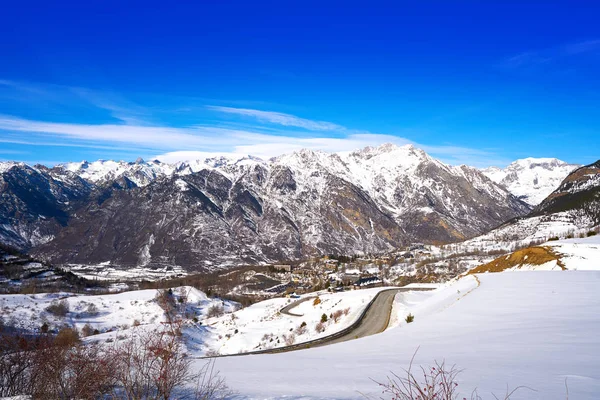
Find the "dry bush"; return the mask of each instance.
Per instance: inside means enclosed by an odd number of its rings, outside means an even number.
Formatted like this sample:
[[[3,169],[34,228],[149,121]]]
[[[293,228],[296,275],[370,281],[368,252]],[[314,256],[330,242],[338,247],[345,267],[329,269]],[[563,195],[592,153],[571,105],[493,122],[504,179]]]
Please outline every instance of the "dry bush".
[[[81,332],[82,336],[85,337],[91,336],[95,334],[94,333],[95,329],[93,328],[91,324],[87,323],[82,327]]]
[[[316,297],[313,302],[313,306],[316,306],[321,303],[321,301],[320,297]]]
[[[400,376],[393,373],[387,378],[387,382],[382,383],[376,382],[381,388],[384,395],[389,395],[391,399],[398,400],[455,400],[458,395],[458,385],[456,378],[460,371],[454,366],[447,368],[444,362],[440,363],[436,362],[435,366],[427,368],[421,367],[422,379],[418,379],[416,375],[412,372],[412,359],[408,370],[405,370],[405,376]]]
[[[334,322],[335,323],[339,322],[340,318],[341,320],[342,315],[344,315],[344,311],[342,310],[337,310],[332,313],[332,318]]]
[[[115,347],[112,351],[111,357],[118,362],[117,379],[125,397],[129,399],[168,399],[174,388],[187,382],[191,377],[189,369],[191,360],[186,358],[178,336],[173,332],[164,330],[156,331],[142,331],[138,329],[133,332],[131,337],[123,343]]]
[[[218,304],[215,304],[210,306],[207,312],[207,317],[209,318],[216,317],[220,317],[224,314],[224,310],[223,306]]]
[[[307,331],[307,326],[305,322],[304,322],[296,328],[294,332],[297,336],[302,335],[306,333]]]
[[[326,327],[324,323],[322,322],[318,322],[315,327],[315,331],[318,333],[320,333],[324,332]]]
[[[294,333],[290,333],[289,335],[283,335],[284,343],[287,345],[285,346],[290,346],[294,344],[296,339],[296,337]]]
[[[116,382],[115,372],[116,362],[96,345],[78,345],[73,347],[60,345],[54,343],[34,351],[34,363],[31,369],[31,395],[37,399],[96,399],[108,395],[113,389]]]
[[[196,387],[192,398],[195,400],[222,400],[230,397],[234,394],[228,387],[224,379],[219,374],[219,370],[215,371],[215,359],[210,359],[201,369],[195,377],[196,381]]]
[[[62,327],[54,339],[54,345],[64,347],[71,347],[79,343],[80,339],[79,334],[76,328],[66,327]]]
[[[346,308],[343,310],[344,317],[345,316],[347,316],[348,315],[350,311],[350,307]]]
[[[155,299],[157,303],[163,310],[167,319],[170,323],[174,318],[176,313],[176,304],[172,289],[158,289],[155,296]]]
[[[33,342],[16,336],[3,334],[0,338],[0,397],[5,397],[14,396],[31,392],[31,381],[29,371],[33,364],[33,355],[32,350],[37,347]]]
[[[91,303],[90,303],[87,308],[86,310],[86,314],[90,316],[94,316],[98,314],[99,312],[98,308],[95,304]]]
[[[98,399],[102,398],[121,399],[167,399],[171,398],[214,399],[223,398],[230,393],[224,381],[214,369],[214,361],[210,361],[196,374],[190,369],[191,361],[184,352],[178,333],[180,326],[170,326],[167,330],[141,332],[130,339],[109,348],[105,346],[77,343],[73,344],[64,338],[71,338],[73,330],[62,329],[63,338],[46,335],[35,338],[4,335],[0,340],[0,397],[22,395],[29,396],[35,399]]]
[[[413,373],[413,363],[417,352],[416,351],[410,362],[408,370],[404,370],[404,374],[400,376],[394,373],[388,377],[386,382],[373,381],[380,386],[382,395],[380,399],[389,398],[393,400],[457,400],[459,396],[458,382],[457,377],[461,371],[454,365],[447,367],[444,361],[440,363],[436,361],[433,366],[426,368],[420,366],[418,373]],[[500,398],[493,394],[495,400],[510,400],[511,396],[517,391],[524,388],[534,390],[524,386],[520,386],[511,391],[507,390],[504,396]],[[470,400],[482,400],[475,389],[471,394]],[[462,399],[466,400],[466,397],[460,396]]]
[[[117,398],[134,399],[162,399],[179,398],[176,392],[185,392],[185,386],[195,382],[194,392],[180,396],[185,398],[190,397],[194,399],[213,399],[222,398],[230,393],[224,381],[214,369],[214,361],[210,361],[196,374],[190,369],[192,361],[185,353],[180,334],[180,323],[174,323],[167,329],[143,332],[138,330],[130,339],[114,348],[111,357],[117,361],[117,381],[119,390]]]
[[[53,300],[49,306],[47,306],[45,310],[50,313],[54,315],[62,317],[66,316],[67,312],[68,314],[70,310],[69,302],[68,304],[67,300],[64,299],[59,301],[57,300]]]
[[[6,336],[1,338],[0,361],[0,397],[6,396],[27,395],[37,399],[96,399],[108,394],[114,385],[114,369],[110,359],[95,346],[71,345],[70,340],[64,340],[70,333],[60,338],[47,335],[34,338],[30,337]],[[64,328],[61,332],[67,332]]]

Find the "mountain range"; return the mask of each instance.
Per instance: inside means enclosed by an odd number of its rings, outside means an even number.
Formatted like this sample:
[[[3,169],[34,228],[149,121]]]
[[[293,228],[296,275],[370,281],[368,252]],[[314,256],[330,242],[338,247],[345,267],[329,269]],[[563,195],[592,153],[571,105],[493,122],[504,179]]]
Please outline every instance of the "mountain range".
[[[582,165],[569,164],[557,159],[551,158],[526,158],[515,161],[503,169],[496,167],[490,167],[482,170],[483,173],[495,182],[501,184],[507,188],[510,192],[534,207],[540,203],[558,187],[563,179],[572,171]]]
[[[91,264],[108,262],[120,266],[161,266],[178,265],[190,270],[204,270],[222,266],[298,259],[315,254],[346,254],[383,252],[414,242],[435,243],[456,242],[482,234],[511,219],[529,214],[540,198],[537,192],[559,184],[575,166],[551,159],[517,161],[505,170],[446,165],[411,145],[401,147],[387,144],[342,154],[303,150],[268,160],[251,157],[222,157],[171,164],[139,159],[135,162],[100,161],[62,164],[51,168],[12,162],[0,163],[0,241],[58,264],[76,263]],[[532,176],[533,170],[539,187],[524,195],[520,190]]]

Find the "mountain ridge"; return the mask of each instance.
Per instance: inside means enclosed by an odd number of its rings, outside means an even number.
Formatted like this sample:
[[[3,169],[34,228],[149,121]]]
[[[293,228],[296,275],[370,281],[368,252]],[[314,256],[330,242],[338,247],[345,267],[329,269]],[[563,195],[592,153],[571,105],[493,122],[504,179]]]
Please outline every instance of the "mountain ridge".
[[[99,263],[108,261],[121,265],[182,265],[188,268],[210,268],[221,264],[258,263],[284,259],[292,260],[316,254],[341,253],[363,253],[387,251],[410,242],[452,242],[479,235],[511,218],[527,214],[531,208],[475,168],[464,166],[448,166],[413,146],[398,146],[388,144],[341,154],[302,150],[265,161],[254,157],[221,157],[172,165],[156,161],[75,163],[37,170],[46,180],[59,182],[63,185],[85,185],[84,200],[74,198],[70,207],[57,206],[67,217],[48,228],[44,240],[33,241],[20,247],[33,247],[35,254],[59,263]],[[37,221],[57,219],[51,212],[39,218],[31,211],[28,220],[17,223],[24,226],[34,226]],[[8,190],[3,196],[16,195]]]
[[[555,158],[534,158],[530,157],[514,161],[505,168],[491,167],[480,170],[487,176],[495,182],[505,186],[509,191],[522,200],[535,207],[544,200],[552,191],[556,189],[563,179],[571,172],[582,165],[570,164]]]

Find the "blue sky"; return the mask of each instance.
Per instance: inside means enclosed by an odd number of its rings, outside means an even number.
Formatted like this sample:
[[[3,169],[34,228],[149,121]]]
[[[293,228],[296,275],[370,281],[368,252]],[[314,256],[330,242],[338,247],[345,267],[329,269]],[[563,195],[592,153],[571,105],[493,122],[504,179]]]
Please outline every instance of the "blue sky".
[[[600,159],[600,6],[595,2],[484,2],[480,1],[312,2],[238,2],[222,0],[186,2],[12,2],[3,6],[0,28],[0,159],[52,164],[68,161],[159,157],[170,162],[216,153],[236,153],[270,157],[304,147],[329,151],[345,151],[386,142],[413,143],[446,162],[479,166],[503,165],[522,157],[556,157],[572,163],[588,163]]]

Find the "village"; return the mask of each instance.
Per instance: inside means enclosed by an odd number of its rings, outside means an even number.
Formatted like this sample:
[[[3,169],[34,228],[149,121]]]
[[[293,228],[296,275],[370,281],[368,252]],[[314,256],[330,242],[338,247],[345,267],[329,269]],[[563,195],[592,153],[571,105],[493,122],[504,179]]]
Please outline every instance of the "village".
[[[413,283],[433,283],[444,282],[467,270],[469,265],[479,262],[479,259],[468,260],[463,257],[459,259],[441,257],[439,247],[418,243],[414,243],[385,254],[344,256],[334,255],[321,256],[298,262],[273,264],[261,269],[257,268],[246,271],[242,276],[242,282],[233,289],[233,293],[266,297],[286,296],[291,297],[306,293],[322,290],[337,292],[385,286],[401,286]]]

